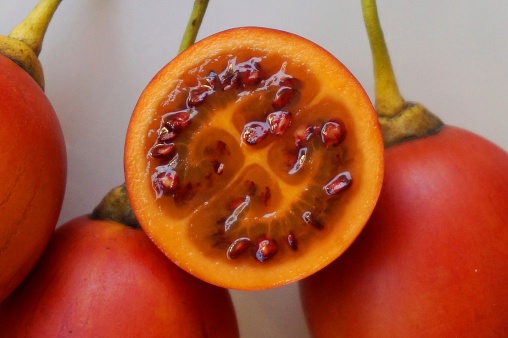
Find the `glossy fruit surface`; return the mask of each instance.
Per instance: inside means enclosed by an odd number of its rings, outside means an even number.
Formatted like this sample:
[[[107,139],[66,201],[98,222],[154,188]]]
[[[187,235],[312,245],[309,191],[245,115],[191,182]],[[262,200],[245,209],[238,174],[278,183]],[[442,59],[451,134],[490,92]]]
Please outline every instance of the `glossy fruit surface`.
[[[228,291],[203,282],[186,273],[174,265],[157,249],[140,228],[132,228],[113,221],[93,220],[87,216],[81,216],[67,223],[57,229],[41,259],[27,279],[5,301],[0,307],[0,331],[7,337],[222,337],[239,337],[234,309]]]
[[[65,189],[66,177],[66,156],[63,136],[58,119],[50,103],[37,83],[20,67],[8,58],[0,55],[0,138],[1,142],[0,149],[2,158],[0,162],[0,253],[0,300],[6,297],[21,281],[28,273],[42,253],[57,223]]]
[[[310,329],[315,337],[504,337],[508,335],[508,225],[508,153],[495,144],[469,131],[446,125],[421,104],[404,100],[399,91],[381,28],[375,0],[362,0],[362,8],[374,63],[376,108],[382,128],[386,147],[385,166],[385,178],[379,201],[371,218],[357,240],[338,260],[300,284],[301,299]]]
[[[508,196],[508,154],[500,148],[473,133],[447,125],[438,134],[392,146],[386,149],[385,180],[378,204],[366,227],[351,247],[336,262],[302,282],[300,287],[305,311],[314,337],[505,337],[508,333]]]
[[[235,289],[262,289],[292,282],[319,270],[343,252],[360,232],[374,207],[381,186],[383,167],[383,147],[378,123],[372,106],[363,89],[349,71],[336,59],[320,47],[305,39],[289,33],[265,28],[246,27],[229,30],[211,36],[191,46],[162,69],[148,85],[138,101],[129,125],[125,150],[126,185],[134,212],[142,227],[165,254],[186,271],[213,284]]]

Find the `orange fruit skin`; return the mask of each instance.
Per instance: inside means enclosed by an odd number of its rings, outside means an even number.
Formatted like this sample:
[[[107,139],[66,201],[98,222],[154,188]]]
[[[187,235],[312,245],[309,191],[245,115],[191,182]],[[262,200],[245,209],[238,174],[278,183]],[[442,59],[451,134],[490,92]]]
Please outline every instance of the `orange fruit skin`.
[[[140,228],[131,228],[116,222],[93,220],[86,216],[81,216],[58,228],[49,242],[47,249],[30,275],[0,306],[0,331],[7,337],[206,337],[238,337],[238,329],[232,302],[228,291],[203,282],[184,272],[169,261],[152,243]]]
[[[57,223],[64,195],[66,182],[66,153],[63,134],[57,117],[49,101],[35,81],[19,66],[4,56],[0,55],[0,152],[1,156],[0,167],[0,302],[23,280],[42,253]]]
[[[128,127],[125,149],[125,171],[126,185],[132,207],[142,227],[161,250],[176,264],[195,276],[208,282],[226,288],[245,290],[260,290],[280,286],[299,280],[329,264],[346,249],[361,231],[374,207],[381,188],[383,173],[383,143],[376,114],[365,91],[351,73],[331,54],[308,40],[286,32],[257,27],[241,27],[218,33],[198,42],[176,57],[157,74],[147,86],[139,99]],[[270,52],[286,56],[308,66],[312,75],[323,76],[321,80],[329,85],[323,95],[333,93],[343,106],[343,110],[349,112],[348,121],[354,129],[362,132],[352,133],[350,138],[358,151],[356,168],[359,179],[350,189],[351,196],[357,196],[345,202],[348,211],[330,221],[335,229],[305,256],[282,264],[267,264],[258,269],[251,266],[224,264],[217,259],[208,257],[200,252],[187,234],[185,221],[173,219],[156,204],[148,170],[145,140],[150,131],[149,125],[154,118],[158,101],[167,97],[168,90],[176,85],[181,74],[187,74],[188,70],[197,67],[217,53],[228,53],[233,55],[244,47],[252,48],[254,55]],[[222,191],[223,196],[227,198],[227,192]]]
[[[386,148],[385,178],[380,198],[373,215],[355,243],[340,258],[323,270],[301,282],[300,287],[303,305],[311,331],[317,337],[508,337],[508,155],[503,149],[472,133],[455,127],[446,126],[438,134]]]

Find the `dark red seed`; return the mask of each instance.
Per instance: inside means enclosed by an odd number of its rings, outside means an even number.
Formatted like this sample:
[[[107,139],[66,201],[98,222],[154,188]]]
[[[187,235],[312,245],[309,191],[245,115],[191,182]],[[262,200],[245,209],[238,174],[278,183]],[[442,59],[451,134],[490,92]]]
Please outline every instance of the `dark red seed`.
[[[335,146],[341,143],[345,139],[346,133],[346,129],[344,123],[341,121],[331,121],[324,124],[321,130],[321,138],[323,143],[327,146]]]
[[[220,140],[218,140],[217,143],[217,149],[220,155],[230,155],[230,152],[228,148],[226,143]]]
[[[171,170],[171,171],[159,173],[156,177],[154,182],[156,186],[160,189],[162,193],[166,194],[171,194],[175,192],[177,190],[179,182],[178,175],[175,171]]]
[[[212,160],[211,162],[214,169],[214,172],[219,175],[221,175],[223,173],[224,169],[224,164],[216,160]]]
[[[249,206],[250,202],[250,196],[246,196],[244,200],[234,208],[231,215],[229,215],[224,224],[224,229],[226,233],[232,226],[234,226],[237,222],[239,217],[245,209]],[[231,208],[234,205],[230,205]]]
[[[235,64],[235,60],[230,60],[226,68],[219,76],[220,81],[222,85],[223,90],[228,90],[232,88],[237,85],[240,81],[241,76],[240,75]]]
[[[276,93],[274,98],[272,102],[272,106],[275,110],[279,110],[281,109],[289,103],[296,95],[296,90],[290,87],[281,87]]]
[[[349,188],[352,183],[352,181],[351,174],[347,171],[341,173],[336,176],[328,183],[323,188],[326,194],[332,196],[336,195],[342,191],[348,188]]]
[[[261,75],[260,71],[256,69],[251,69],[253,70],[247,70],[243,72],[241,72],[241,83],[244,85],[255,85],[261,82]]]
[[[190,124],[192,119],[196,112],[195,110],[191,109],[187,110],[184,110],[165,114],[163,117],[164,126],[168,132],[178,132],[185,128]]]
[[[245,180],[244,183],[245,190],[247,195],[254,196],[256,193],[258,189],[258,188],[255,182],[251,180]]]
[[[198,189],[200,185],[201,184],[194,184],[190,182],[187,182],[183,187],[180,183],[176,190],[176,191],[173,192],[173,198],[176,204],[176,205],[180,205],[190,200],[198,193]]]
[[[308,224],[318,229],[322,229],[323,227],[322,223],[318,221],[310,211],[306,211],[302,214],[302,218],[306,224]]]
[[[214,93],[214,88],[208,85],[199,85],[199,86],[191,88],[187,99],[187,105],[190,107],[194,107],[199,105],[203,103],[208,96]]]
[[[242,254],[249,248],[251,244],[251,240],[246,237],[242,237],[237,239],[231,243],[227,250],[226,254],[228,259],[234,259],[238,257]]]
[[[278,111],[269,114],[266,120],[269,126],[271,133],[278,135],[282,135],[287,129],[291,124],[292,119],[291,116],[291,112]]]
[[[223,90],[227,91],[228,90],[234,87],[239,84],[241,80],[241,76],[239,72],[240,71],[235,70],[232,74],[232,75],[227,78],[223,81]]]
[[[271,191],[269,187],[267,185],[264,192],[261,192],[259,196],[264,205],[267,206],[269,201],[271,198]]]
[[[164,127],[159,130],[157,139],[161,142],[167,142],[172,140],[175,139],[178,134],[176,132],[165,127]]]
[[[259,122],[253,121],[255,122],[250,122],[245,125],[242,134],[242,138],[247,144],[251,145],[255,145],[260,143],[268,134],[270,129],[267,123],[263,122]]]
[[[167,158],[172,155],[175,148],[175,147],[174,143],[167,143],[169,144],[162,143],[158,143],[153,146],[150,150],[149,155],[154,158]]]
[[[218,76],[215,72],[211,71],[208,76],[204,79],[209,86],[213,89],[217,88],[216,87],[220,82],[220,80]]]
[[[275,241],[275,240],[269,238],[263,237],[258,241],[257,248],[255,254],[256,259],[260,262],[264,262],[271,258],[277,253],[278,249],[277,245]]]
[[[305,147],[303,147],[299,149],[298,155],[292,167],[288,172],[288,174],[292,175],[298,172],[303,166],[307,158],[307,153],[308,149]]]
[[[288,77],[281,78],[279,85],[285,87],[289,87],[294,89],[298,89],[301,85],[300,81],[297,79],[293,77],[287,76]]]
[[[302,125],[298,126],[294,133],[295,145],[299,148],[304,146],[311,137],[313,134],[316,127],[312,126],[311,126]]]
[[[294,234],[291,230],[287,237],[287,242],[290,248],[294,251],[296,251],[298,248],[298,243]]]
[[[262,59],[254,57],[244,62],[238,64],[233,68],[239,73],[239,83],[244,86],[255,85],[261,82],[261,72],[259,63]]]
[[[229,210],[233,211],[234,210],[238,208],[238,207],[244,203],[245,203],[245,198],[234,198],[229,204]]]

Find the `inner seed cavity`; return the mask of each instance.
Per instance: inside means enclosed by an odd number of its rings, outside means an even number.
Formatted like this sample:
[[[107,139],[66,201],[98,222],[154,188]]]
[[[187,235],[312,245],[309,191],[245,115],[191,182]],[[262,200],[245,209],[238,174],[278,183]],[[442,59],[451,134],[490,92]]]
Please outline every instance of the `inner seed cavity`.
[[[182,136],[182,140],[175,141],[191,124],[194,117],[202,109],[202,114],[208,114],[207,107],[201,107],[211,95],[219,95],[224,91],[235,89],[234,93],[239,97],[245,93],[262,91],[266,91],[268,97],[264,96],[272,106],[263,108],[269,110],[253,116],[263,116],[260,121],[245,122],[240,138],[240,144],[259,145],[266,137],[285,140],[297,147],[288,149],[291,159],[284,155],[281,161],[287,161],[283,171],[292,175],[301,171],[305,164],[311,161],[308,148],[321,147],[315,153],[326,152],[331,159],[335,153],[334,147],[340,145],[346,137],[346,128],[341,120],[329,120],[325,123],[319,116],[315,120],[304,118],[304,122],[298,125],[298,116],[302,112],[295,107],[294,116],[286,109],[300,98],[301,81],[286,73],[286,61],[278,71],[270,76],[261,67],[261,58],[253,58],[238,64],[234,57],[220,73],[209,71],[206,77],[198,77],[194,87],[182,88],[183,95],[177,107],[187,107],[187,109],[171,111],[162,115],[156,139],[147,155],[159,164],[152,175],[152,185],[157,198],[163,195],[173,197],[177,205],[182,205],[193,198],[202,188],[201,182],[194,180],[189,182],[185,160],[178,160],[181,142],[187,142],[187,135]],[[276,233],[277,241],[263,230],[255,228],[251,238],[240,236],[238,228],[242,216],[248,209],[255,210],[260,205],[266,207],[272,204],[270,186],[256,186],[253,181],[247,180],[240,197],[225,205],[226,211],[217,223],[219,229],[217,234],[227,246],[226,253],[228,259],[234,259],[242,255],[247,251],[259,262],[264,262],[272,258],[279,250],[298,251],[299,243],[293,231],[288,229],[290,225]],[[215,175],[223,175],[225,168],[226,156],[230,156],[230,150],[225,142],[218,140],[204,148],[205,161],[201,162],[208,168],[204,177],[209,183]],[[315,189],[321,192],[320,201],[327,200],[323,195],[334,196],[346,189],[353,183],[349,171],[344,171],[333,178],[321,188],[322,182]],[[317,229],[323,228],[320,212],[311,207],[312,212],[302,208],[294,213],[296,222],[303,222]],[[177,163],[182,163],[182,167],[178,167],[182,177],[180,178],[176,170]],[[279,248],[277,242],[286,243]],[[256,240],[260,232],[265,234]],[[313,149],[310,154],[315,157]],[[245,226],[241,225],[242,232]]]

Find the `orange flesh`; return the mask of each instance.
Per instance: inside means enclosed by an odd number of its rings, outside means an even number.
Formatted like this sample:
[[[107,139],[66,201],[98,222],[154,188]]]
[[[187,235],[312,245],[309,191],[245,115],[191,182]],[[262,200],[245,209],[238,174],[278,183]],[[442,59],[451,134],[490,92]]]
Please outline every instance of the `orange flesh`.
[[[145,231],[166,254],[184,269],[209,282],[230,288],[259,289],[280,285],[302,278],[327,264],[345,250],[358,234],[369,216],[379,192],[382,175],[382,143],[375,113],[363,90],[349,72],[332,56],[312,43],[287,33],[257,28],[244,28],[222,33],[195,45],[174,60],[157,75],[142,95],[131,120],[126,145],[126,181],[134,211]],[[188,107],[189,90],[205,83],[211,71],[219,74],[235,63],[248,62],[256,58],[262,73],[259,83],[211,91],[199,105]],[[279,134],[269,132],[259,143],[249,144],[244,137],[245,127],[250,122],[267,122],[267,115],[275,111],[290,113],[291,124]],[[174,147],[170,156],[154,157],[153,152],[174,112],[190,112],[190,122],[170,141]],[[297,79],[299,84],[295,98],[278,110],[271,106],[279,86],[274,85],[274,79],[284,74]],[[324,146],[320,133],[322,126],[328,121],[340,121],[345,126],[346,138],[338,145]],[[337,175],[344,172],[351,176],[353,182],[347,189],[331,196],[322,189]],[[307,143],[295,145],[295,134],[300,126],[316,127]],[[155,177],[172,172],[167,191]],[[246,41],[238,47],[230,46],[231,33],[236,41]],[[258,250],[258,242],[269,238],[269,244]],[[289,44],[286,39],[292,39],[296,44]]]

